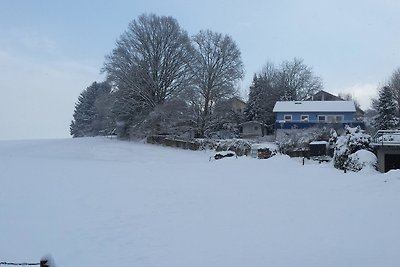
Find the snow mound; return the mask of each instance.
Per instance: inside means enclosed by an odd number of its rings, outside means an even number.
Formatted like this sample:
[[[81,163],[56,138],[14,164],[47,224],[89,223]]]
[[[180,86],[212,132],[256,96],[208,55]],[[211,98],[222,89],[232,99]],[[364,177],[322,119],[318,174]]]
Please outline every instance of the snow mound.
[[[374,169],[377,164],[377,158],[375,154],[367,150],[363,149],[364,150],[359,150],[354,153],[350,155],[349,154],[347,165],[349,170],[355,171],[359,171],[365,168],[368,169]]]

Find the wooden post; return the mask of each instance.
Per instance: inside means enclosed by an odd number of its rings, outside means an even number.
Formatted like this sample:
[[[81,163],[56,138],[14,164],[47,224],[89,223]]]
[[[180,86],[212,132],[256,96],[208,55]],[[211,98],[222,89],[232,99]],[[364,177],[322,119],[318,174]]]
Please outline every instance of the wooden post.
[[[40,261],[40,267],[55,267],[53,258],[49,255],[45,256],[43,256]]]
[[[46,260],[42,259],[40,262],[40,267],[50,267],[48,264],[48,260]]]

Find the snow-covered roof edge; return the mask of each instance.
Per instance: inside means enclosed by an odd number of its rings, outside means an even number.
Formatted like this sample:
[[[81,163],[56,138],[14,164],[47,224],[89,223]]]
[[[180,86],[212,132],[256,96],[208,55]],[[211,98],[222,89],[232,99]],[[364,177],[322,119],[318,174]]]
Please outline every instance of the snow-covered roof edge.
[[[274,107],[273,112],[356,112],[355,105],[353,101],[277,101]]]

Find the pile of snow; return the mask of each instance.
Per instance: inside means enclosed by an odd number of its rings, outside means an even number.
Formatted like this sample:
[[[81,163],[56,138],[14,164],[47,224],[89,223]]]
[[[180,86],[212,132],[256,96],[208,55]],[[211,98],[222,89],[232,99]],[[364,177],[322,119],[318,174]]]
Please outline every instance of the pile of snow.
[[[384,175],[376,172],[358,173],[338,171],[328,164],[303,164],[286,156],[278,155],[267,160],[255,160],[249,157],[241,157],[230,160],[209,161],[209,152],[184,150],[99,138],[6,142],[0,142],[0,230],[0,261],[17,262],[37,262],[43,254],[51,253],[57,265],[78,267],[97,266],[152,266],[197,267],[286,266],[399,266],[400,229],[398,225],[400,218],[400,172],[394,171]]]

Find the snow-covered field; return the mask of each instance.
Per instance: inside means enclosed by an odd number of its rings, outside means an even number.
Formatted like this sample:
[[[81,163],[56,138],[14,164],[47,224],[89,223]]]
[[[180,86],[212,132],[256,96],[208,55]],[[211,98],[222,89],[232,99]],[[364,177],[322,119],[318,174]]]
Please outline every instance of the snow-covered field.
[[[392,171],[384,175],[370,170],[359,173],[343,173],[326,164],[307,163],[304,167],[299,160],[279,155],[265,161],[248,158],[230,158],[209,162],[210,152],[196,152],[100,138],[29,141],[0,141],[0,261],[19,262],[38,262],[42,255],[51,253],[58,267],[145,266],[193,267],[320,266],[400,266],[400,171]]]

